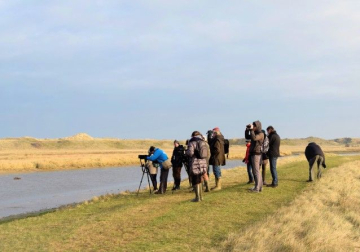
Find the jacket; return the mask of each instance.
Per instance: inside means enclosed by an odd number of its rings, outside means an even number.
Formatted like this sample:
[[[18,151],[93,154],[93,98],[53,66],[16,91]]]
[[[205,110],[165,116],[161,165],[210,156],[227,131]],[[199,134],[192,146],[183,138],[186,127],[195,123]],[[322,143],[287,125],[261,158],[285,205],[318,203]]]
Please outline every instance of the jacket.
[[[196,137],[191,138],[188,144],[188,149],[187,147],[186,155],[189,156],[189,169],[191,173],[192,174],[197,175],[201,175],[206,173],[207,171],[207,167],[208,167],[206,159],[200,159],[196,157],[195,152],[195,151],[197,147],[197,142],[200,141],[205,141],[200,138],[202,137],[194,136]]]
[[[210,144],[210,148],[211,156],[209,162],[210,165],[219,166],[223,166],[227,163],[226,162],[224,147],[224,136],[221,134],[216,134],[211,140]]]
[[[183,145],[178,145],[180,146],[175,147],[173,151],[172,157],[171,158],[171,162],[174,168],[175,167],[182,167],[183,164],[184,154],[185,149],[184,149]]]
[[[255,124],[257,128],[256,131],[248,129],[245,130],[245,138],[251,140],[250,152],[250,156],[255,155],[261,155],[261,147],[263,143],[264,139],[264,134],[262,131],[262,126],[260,121],[255,121],[254,124]]]
[[[158,148],[156,148],[152,156],[147,157],[147,160],[153,161],[154,163],[154,161],[160,164],[160,167],[162,170],[163,166],[162,168],[162,163],[168,159],[168,157],[164,151]]]
[[[267,153],[269,157],[279,157],[280,155],[280,137],[275,130],[268,135],[269,143],[269,148],[268,153]]]
[[[305,155],[308,161],[309,161],[317,155],[321,155],[319,156],[323,157],[323,161],[322,166],[326,169],[325,158],[324,154],[320,146],[313,142],[310,143],[309,143],[305,150]]]
[[[246,144],[246,153],[244,158],[243,161],[245,164],[248,164],[250,160],[249,159],[249,154],[250,154],[249,152],[251,143],[249,142],[247,143]]]

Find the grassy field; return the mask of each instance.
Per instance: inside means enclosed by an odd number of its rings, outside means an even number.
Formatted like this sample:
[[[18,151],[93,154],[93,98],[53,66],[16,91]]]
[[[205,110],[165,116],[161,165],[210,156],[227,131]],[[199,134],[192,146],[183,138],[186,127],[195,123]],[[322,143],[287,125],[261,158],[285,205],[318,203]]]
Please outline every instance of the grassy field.
[[[151,145],[164,149],[167,154],[171,156],[173,148],[173,140],[131,140],[94,138],[85,134],[79,134],[72,137],[57,139],[37,139],[29,137],[0,139],[0,173],[10,173],[32,171],[71,169],[99,167],[110,167],[137,164],[139,161],[137,157],[140,154],[146,154],[148,149]],[[346,140],[327,140],[316,138],[307,138],[305,139],[284,139],[281,148],[281,155],[290,155],[294,153],[303,153],[308,142],[315,141],[321,144],[325,152],[345,152],[360,151],[360,145],[358,139]],[[245,152],[244,139],[231,139],[230,152],[229,159],[243,159]],[[180,142],[185,145],[185,140]]]
[[[160,195],[150,195],[144,190],[138,197],[133,193],[126,193],[95,198],[91,201],[38,216],[4,222],[0,224],[0,251],[210,251],[230,251],[234,250],[241,251],[257,248],[266,251],[308,251],[313,245],[316,251],[346,251],[333,249],[324,243],[332,238],[322,231],[323,222],[328,222],[325,230],[333,234],[332,229],[336,229],[337,239],[336,249],[343,244],[347,251],[354,251],[359,237],[356,231],[348,237],[349,231],[359,229],[359,182],[360,170],[358,169],[360,156],[346,156],[327,155],[328,167],[320,183],[306,183],[308,176],[308,166],[303,157],[289,157],[281,160],[278,171],[280,180],[278,188],[264,188],[264,192],[257,194],[248,193],[247,176],[244,167],[223,172],[223,191],[206,193],[204,201],[200,203],[192,203],[193,193],[189,193],[184,183],[179,193]],[[279,232],[278,242],[272,242],[274,229]],[[335,213],[338,219],[330,221],[330,213]],[[263,245],[262,238],[269,243],[269,248]],[[305,245],[295,245],[290,242],[294,240]],[[302,220],[302,214],[309,211]],[[357,207],[352,206],[351,202],[355,202]],[[329,249],[321,250],[322,245]],[[286,241],[280,241],[284,235]],[[253,244],[252,239],[260,244]]]

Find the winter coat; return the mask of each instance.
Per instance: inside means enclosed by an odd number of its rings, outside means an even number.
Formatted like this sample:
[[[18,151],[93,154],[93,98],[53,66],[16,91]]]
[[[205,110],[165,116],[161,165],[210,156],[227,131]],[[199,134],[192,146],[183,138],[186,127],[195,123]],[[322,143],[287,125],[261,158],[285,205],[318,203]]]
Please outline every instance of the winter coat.
[[[246,153],[244,158],[243,161],[245,164],[248,164],[250,160],[249,159],[250,154],[249,156],[250,153],[249,152],[251,143],[249,142],[247,143],[246,144]]]
[[[269,148],[268,153],[267,153],[269,157],[279,157],[280,155],[280,137],[275,130],[268,135],[269,143]]]
[[[167,160],[168,160],[168,157],[164,151],[160,149],[156,148],[152,156],[147,157],[147,160],[153,161],[154,163],[154,161],[160,164],[160,167],[162,170],[163,166],[162,168],[162,163]]]
[[[245,138],[251,140],[250,152],[250,156],[255,155],[261,155],[261,147],[263,143],[264,139],[264,134],[262,131],[262,126],[260,121],[256,121],[254,122],[257,128],[256,131],[248,129],[245,130]]]
[[[325,158],[324,154],[320,146],[313,142],[312,142],[310,143],[309,143],[305,150],[305,155],[308,161],[309,161],[315,157],[317,155],[321,155],[319,156],[323,157],[323,161],[322,166],[326,169]]]
[[[186,154],[189,158],[189,167],[190,173],[196,175],[205,174],[207,171],[207,167],[208,167],[206,159],[201,159],[197,158],[195,154],[195,150],[197,149],[197,142],[200,141],[205,141],[201,139],[201,137],[196,136],[192,138],[191,138],[188,144],[188,148],[187,149]]]
[[[224,136],[221,134],[216,134],[211,140],[210,144],[210,148],[211,156],[209,162],[210,165],[219,166],[223,166],[227,163],[226,162],[224,147]]]
[[[174,168],[175,167],[182,167],[183,164],[184,154],[185,149],[184,149],[183,145],[178,145],[180,146],[175,147],[173,151],[172,157],[171,158],[171,162]]]

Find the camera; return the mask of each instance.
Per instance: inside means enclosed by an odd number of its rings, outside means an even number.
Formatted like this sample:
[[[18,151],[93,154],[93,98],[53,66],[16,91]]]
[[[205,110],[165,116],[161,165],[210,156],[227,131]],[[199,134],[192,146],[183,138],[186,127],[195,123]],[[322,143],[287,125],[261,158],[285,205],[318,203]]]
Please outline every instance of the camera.
[[[142,159],[146,160],[148,156],[149,155],[138,155],[139,160],[140,159]]]
[[[247,129],[251,129],[251,124],[249,124],[247,125],[246,126]]]

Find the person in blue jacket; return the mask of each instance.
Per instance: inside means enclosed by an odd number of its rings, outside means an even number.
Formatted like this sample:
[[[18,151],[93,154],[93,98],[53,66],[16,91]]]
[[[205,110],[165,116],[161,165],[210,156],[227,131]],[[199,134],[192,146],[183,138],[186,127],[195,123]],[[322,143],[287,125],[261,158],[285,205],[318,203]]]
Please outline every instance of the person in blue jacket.
[[[163,194],[166,192],[167,186],[167,182],[169,170],[171,167],[171,163],[166,153],[162,150],[153,146],[152,145],[149,149],[149,154],[152,156],[147,157],[147,160],[149,160],[156,163],[159,163],[160,167],[160,183],[159,190],[155,193],[158,194]]]

